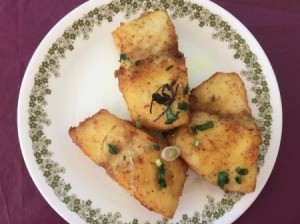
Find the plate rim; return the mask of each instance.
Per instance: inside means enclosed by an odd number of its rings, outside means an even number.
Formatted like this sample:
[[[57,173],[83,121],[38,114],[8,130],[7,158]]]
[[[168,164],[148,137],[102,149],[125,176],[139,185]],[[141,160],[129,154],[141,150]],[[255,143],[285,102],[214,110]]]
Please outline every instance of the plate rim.
[[[56,196],[52,197],[48,195],[47,190],[42,189],[37,172],[42,172],[38,169],[36,171],[29,162],[29,158],[27,156],[24,142],[24,138],[29,138],[22,133],[22,126],[26,126],[22,124],[22,105],[25,93],[26,83],[29,82],[30,71],[37,58],[37,55],[45,45],[50,45],[49,40],[53,35],[56,36],[57,30],[64,30],[75,20],[80,17],[75,14],[81,11],[86,12],[91,5],[98,3],[98,7],[112,1],[110,0],[101,1],[97,0],[93,0],[84,3],[78,6],[68,13],[55,24],[42,40],[34,52],[29,62],[23,77],[18,99],[17,118],[18,135],[21,151],[27,168],[33,181],[40,192],[48,203],[61,217],[67,221],[72,221],[58,208],[62,206],[57,205],[57,202],[66,207]],[[253,42],[252,44],[256,45],[255,55],[260,55],[260,58],[264,57],[264,64],[267,63],[266,66],[270,68],[272,74],[265,75],[272,79],[273,84],[271,85],[276,87],[277,99],[279,105],[278,116],[275,123],[280,126],[280,130],[278,134],[276,154],[271,166],[268,172],[267,177],[264,181],[264,183],[250,203],[242,209],[243,211],[238,213],[239,215],[230,220],[232,222],[238,219],[251,205],[261,192],[267,183],[276,163],[281,141],[282,131],[282,103],[278,83],[272,66],[266,54],[260,44],[252,34],[238,19],[225,9],[213,2],[206,0],[192,0],[189,2],[193,2],[204,5],[206,9],[212,10],[211,7],[213,8],[214,12],[224,18],[225,13],[225,21],[233,20],[229,22],[230,26],[236,26],[240,27],[238,30],[239,34],[243,33],[242,37],[246,37],[243,32],[247,32],[247,36],[246,40],[249,45],[249,38]],[[267,86],[271,86],[269,81]],[[47,185],[51,191],[53,189]],[[84,14],[81,13],[78,15],[82,16]],[[76,214],[69,210],[70,213]],[[215,12],[216,9],[219,12]],[[75,19],[71,18],[75,16]],[[58,36],[62,34],[61,32]]]

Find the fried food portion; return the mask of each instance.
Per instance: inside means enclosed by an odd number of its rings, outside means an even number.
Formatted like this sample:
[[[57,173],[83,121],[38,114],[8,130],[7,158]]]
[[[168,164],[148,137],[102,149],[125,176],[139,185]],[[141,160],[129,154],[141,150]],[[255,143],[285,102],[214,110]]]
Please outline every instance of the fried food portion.
[[[143,61],[137,66],[132,66],[127,69],[121,69],[115,72],[119,80],[119,87],[127,104],[133,121],[141,120],[143,126],[155,130],[168,130],[188,123],[189,117],[189,110],[182,110],[178,109],[178,104],[184,102],[188,103],[188,95],[183,93],[187,85],[187,73],[185,65],[185,60],[183,56],[175,57],[162,57],[154,56]],[[178,119],[170,124],[165,123],[168,119],[167,114],[164,112],[168,106],[159,104],[156,102],[152,102],[152,95],[157,92],[162,95],[162,89],[160,89],[163,85],[167,84],[171,85],[172,81],[176,84],[172,87],[172,91],[176,93],[174,100],[170,106],[171,110],[175,114],[179,111]],[[165,93],[171,96],[171,91],[165,88]],[[169,66],[174,66],[169,71],[165,70]]]
[[[258,129],[252,117],[242,116],[223,116],[213,115],[203,112],[194,112],[191,116],[191,120],[189,124],[178,128],[168,136],[168,142],[172,145],[178,146],[181,150],[181,156],[194,171],[205,179],[214,184],[223,187],[225,190],[246,193],[255,191],[257,172],[257,168],[258,148],[261,143],[261,137]],[[226,180],[224,186],[218,185],[218,179],[225,171],[228,177],[228,184]],[[195,129],[196,125],[207,124],[207,122],[213,122],[213,127],[203,130]],[[239,169],[247,169],[248,173],[241,175]],[[194,134],[192,130],[194,128]]]
[[[141,17],[128,23],[121,25],[117,30],[112,33],[118,50],[121,55],[120,58],[121,64],[119,69],[114,73],[119,81],[119,88],[124,97],[130,112],[131,117],[133,121],[141,120],[143,126],[149,129],[160,130],[168,130],[188,123],[189,117],[189,110],[182,110],[178,109],[178,103],[188,103],[188,94],[183,93],[188,83],[187,72],[184,55],[178,51],[178,44],[174,26],[168,15],[165,11],[156,11],[142,14]],[[172,122],[167,118],[174,117]],[[153,97],[154,94],[159,97]]]
[[[168,218],[172,218],[178,205],[186,178],[187,169],[187,165],[180,159],[170,162],[163,161],[165,171],[167,187],[161,189],[158,180],[158,170],[155,161],[160,158],[161,153],[152,147],[157,144],[162,149],[165,145],[139,129],[132,126],[129,122],[121,120],[108,112],[107,110],[100,110],[100,111],[77,126],[70,128],[69,134],[75,144],[89,157],[97,164],[105,169],[108,175],[124,188],[143,205],[150,210],[159,213]],[[115,150],[111,151],[110,146],[113,146]]]
[[[218,72],[198,86],[191,91],[190,99],[191,107],[191,111],[205,111],[210,113],[227,114],[244,114],[251,115],[251,111],[248,105],[247,97],[246,92],[243,82],[237,73],[222,73]]]
[[[112,34],[118,51],[120,54],[124,54],[128,56],[131,60],[141,60],[153,55],[160,55],[173,50],[177,51],[178,47],[177,36],[175,32],[175,28],[171,20],[168,15],[165,11],[155,11],[153,12],[146,12],[142,14],[139,18],[134,20],[127,23],[121,23],[120,27],[115,30]]]

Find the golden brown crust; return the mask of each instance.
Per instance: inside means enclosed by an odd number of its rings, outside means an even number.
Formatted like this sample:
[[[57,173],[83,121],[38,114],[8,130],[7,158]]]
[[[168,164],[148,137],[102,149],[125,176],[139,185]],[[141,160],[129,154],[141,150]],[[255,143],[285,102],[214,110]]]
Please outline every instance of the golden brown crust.
[[[191,106],[191,111],[205,111],[210,113],[225,114],[242,114],[251,115],[251,110],[248,104],[247,96],[245,87],[243,82],[237,73],[225,73],[217,72],[207,80],[202,83],[198,86],[191,90],[190,100]]]
[[[119,54],[125,54],[133,60],[141,60],[153,55],[159,55],[164,54],[169,51],[178,51],[178,47],[177,36],[175,32],[175,28],[171,20],[168,15],[165,11],[157,11],[153,12],[147,12],[142,14],[139,18],[134,20],[127,23],[122,23],[112,34]]]
[[[178,110],[178,103],[183,101],[188,102],[188,94],[184,94],[184,88],[188,85],[187,73],[187,69],[185,65],[185,59],[182,53],[178,51],[178,44],[174,26],[168,15],[165,11],[156,11],[142,14],[141,17],[128,23],[121,25],[118,29],[113,32],[115,43],[120,54],[125,54],[128,60],[122,60],[120,68],[114,72],[119,81],[119,88],[123,95],[129,109],[131,117],[134,122],[140,119],[144,127],[156,130],[169,130],[188,123],[189,117],[189,111],[180,111],[179,115],[179,119],[171,124],[166,124],[167,117],[164,114],[160,119],[156,120],[168,106],[155,103],[154,101],[152,111],[150,111],[152,96],[162,85],[171,84],[174,80],[178,86],[178,90],[174,101],[170,107],[175,115]],[[167,69],[170,65],[172,69]]]
[[[156,144],[163,148],[165,144],[155,139],[141,130],[134,127],[128,122],[119,119],[105,110],[100,110],[99,112],[79,124],[79,126],[70,128],[69,133],[71,138],[76,145],[97,164],[105,168],[107,174],[126,190],[134,197],[140,201],[142,205],[153,211],[161,214],[167,217],[172,218],[178,205],[186,178],[187,166],[180,158],[172,162],[163,162],[165,166],[167,187],[161,190],[157,181],[157,168],[154,161],[160,157],[160,151],[153,150],[153,145]],[[117,149],[117,154],[113,154],[109,153],[108,148],[109,144],[115,145]]]
[[[151,99],[152,101],[152,94],[156,92],[161,86],[167,83],[171,84],[172,81],[176,81],[176,86],[178,83],[178,89],[176,97],[171,106],[173,112],[175,113],[180,110],[178,108],[178,103],[183,102],[188,102],[188,95],[183,94],[185,88],[187,84],[187,79],[184,58],[166,57],[158,59],[157,57],[151,57],[144,61],[138,66],[132,66],[125,70],[122,69],[116,72],[116,74],[119,80],[119,87],[127,104],[133,121],[140,119],[144,127],[156,130],[169,130],[187,123],[189,118],[189,111],[180,111],[179,115],[179,119],[172,124],[165,124],[167,117],[164,115],[156,121],[155,120],[166,108],[166,106],[157,104],[155,101],[152,107],[152,113],[150,113]],[[174,66],[170,71],[166,71],[166,68],[170,65]]]
[[[169,144],[178,146],[182,152],[181,156],[195,172],[203,177],[203,178],[216,185],[219,172],[224,171],[228,173],[230,181],[225,185],[224,189],[230,191],[241,192],[246,193],[254,191],[256,184],[257,168],[258,148],[261,143],[261,137],[258,129],[254,121],[251,117],[238,117],[229,115],[225,116],[211,115],[204,112],[193,112],[190,124],[176,129],[173,133],[168,136]],[[214,121],[214,127],[203,131],[199,131],[195,136],[191,130],[191,126],[202,124],[208,121]],[[242,184],[239,184],[234,180],[237,175],[235,169],[239,167],[248,169],[249,173],[242,177]],[[199,142],[198,148],[194,145],[194,141],[196,138]]]
[[[247,193],[255,190],[257,171],[257,162],[259,146],[262,141],[259,129],[251,114],[250,108],[248,104],[245,86],[238,74],[234,73],[222,73],[218,72],[191,91],[190,99],[191,109],[192,111],[190,124],[179,128],[172,134],[168,136],[169,143],[176,145],[182,149],[182,157],[194,171],[213,184],[217,184],[218,173],[224,171],[228,173],[230,181],[224,187],[225,190]],[[200,131],[196,136],[190,131],[192,126],[207,122],[213,120],[215,127],[204,131]],[[237,173],[235,169],[239,167],[249,169],[249,174],[242,177],[242,184],[238,184],[235,180]],[[195,148],[194,141],[196,138],[199,142],[199,146]]]

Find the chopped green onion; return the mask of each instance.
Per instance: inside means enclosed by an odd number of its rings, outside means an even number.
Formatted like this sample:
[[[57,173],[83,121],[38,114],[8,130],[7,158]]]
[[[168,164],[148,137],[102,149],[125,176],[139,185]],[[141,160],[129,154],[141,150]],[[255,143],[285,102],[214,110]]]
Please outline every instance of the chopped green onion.
[[[199,140],[198,139],[194,139],[194,146],[197,147],[199,146]]]
[[[222,171],[218,173],[217,185],[221,188],[223,189],[225,185],[229,183],[229,178],[227,172],[223,171]]]
[[[166,71],[170,71],[174,66],[175,65],[171,65],[167,67],[166,66]]]
[[[197,125],[191,127],[192,132],[195,136],[198,132],[199,131],[203,131],[214,127],[214,125],[213,121],[209,121],[203,124]]]
[[[108,148],[109,146],[108,151],[112,154],[117,154],[117,150],[115,145],[108,144]]]
[[[140,60],[136,60],[138,61],[135,61],[135,65],[138,66],[139,65],[141,61]]]
[[[187,110],[189,106],[188,103],[187,103],[183,101],[179,103],[178,104],[178,109],[181,110]]]
[[[137,128],[142,128],[142,122],[139,118],[138,120],[136,120],[135,124]]]
[[[187,95],[189,93],[190,89],[189,85],[187,84],[183,92],[184,95]]]
[[[243,183],[242,182],[242,176],[247,175],[249,171],[247,171],[249,170],[245,168],[241,168],[239,167],[235,169],[238,175],[238,176],[235,177],[235,181],[239,184]]]
[[[162,164],[160,159],[157,159],[155,162],[157,167],[161,166]]]
[[[155,144],[154,146],[153,144],[153,149],[156,149],[154,150],[159,151],[161,149],[160,146]]]
[[[172,161],[176,159],[178,156],[179,158],[180,153],[180,149],[178,147],[174,146],[167,146],[169,147],[165,147],[162,151],[162,158],[167,161]]]
[[[174,116],[174,114],[170,106],[169,105],[166,111],[166,115],[167,119],[165,123],[166,124],[171,124],[178,119],[180,118],[178,116],[179,112],[177,112]]]
[[[236,172],[240,175],[247,175],[248,173],[248,169],[244,168],[238,168],[240,167],[236,168]]]
[[[197,134],[197,130],[196,126],[192,126],[191,129],[193,134],[196,135]]]
[[[239,184],[243,183],[242,182],[242,177],[243,176],[239,175],[235,177],[235,181]]]
[[[203,131],[214,127],[214,125],[213,121],[209,121],[205,123],[198,126],[197,127],[198,130]]]
[[[121,53],[119,62],[123,61],[121,60],[126,61],[126,60],[130,61],[130,58],[125,55],[127,54],[122,54]]]
[[[158,183],[160,187],[160,189],[168,187],[167,186],[165,179],[166,175],[165,171],[164,166],[160,160],[161,159],[157,159],[155,162],[158,169]]]
[[[174,150],[172,153],[171,157],[174,158],[176,158],[178,154],[178,152]]]

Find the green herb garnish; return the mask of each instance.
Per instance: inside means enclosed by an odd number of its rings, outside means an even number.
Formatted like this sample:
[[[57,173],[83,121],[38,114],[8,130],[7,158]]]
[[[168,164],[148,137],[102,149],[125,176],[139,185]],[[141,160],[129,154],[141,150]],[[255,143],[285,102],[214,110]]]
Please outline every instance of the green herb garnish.
[[[153,94],[152,93],[152,98],[150,106],[150,115],[152,112],[153,103],[155,102],[161,105],[167,106],[167,107],[153,122],[157,121],[159,119],[166,113],[168,109],[175,99],[178,90],[179,84],[177,84],[176,86],[176,81],[172,81],[171,84],[165,84],[159,87],[157,91]]]
[[[157,159],[155,162],[158,169],[158,183],[160,187],[160,189],[168,187],[167,186],[165,179],[166,176],[164,166],[160,160],[161,159]]]
[[[161,148],[159,145],[155,144],[154,143],[153,148],[154,150],[159,151]]]
[[[108,151],[112,154],[117,154],[117,150],[115,145],[108,144]]]
[[[136,120],[135,124],[137,128],[142,128],[142,122],[139,118],[138,120]]]
[[[209,121],[203,124],[197,125],[191,127],[192,132],[195,136],[198,132],[199,131],[203,131],[214,127],[214,125],[213,121]]]
[[[236,168],[236,172],[240,175],[247,175],[248,173],[248,169],[244,168],[238,168],[240,167]]]
[[[130,58],[125,55],[127,54],[121,54],[120,57],[119,63],[120,62],[123,60],[124,61],[128,61],[126,60],[130,61]]]
[[[183,101],[179,103],[178,104],[178,109],[181,110],[187,110],[189,106],[189,104]]]
[[[179,113],[178,111],[174,116],[174,114],[170,106],[168,106],[166,111],[166,115],[167,119],[165,123],[166,124],[171,124],[175,121],[179,119],[178,115]]]
[[[229,178],[227,172],[223,171],[222,171],[218,173],[217,185],[221,188],[223,189],[225,185],[229,183]]]
[[[141,61],[140,60],[136,60],[138,61],[135,61],[135,65],[138,66],[139,65]]]
[[[178,154],[178,151],[174,150],[173,151],[171,157],[174,158],[176,158]]]
[[[243,183],[242,182],[242,176],[247,175],[249,171],[247,171],[249,170],[245,168],[241,168],[239,167],[234,170],[237,172],[238,176],[235,177],[235,181],[239,184]]]
[[[175,65],[171,65],[167,67],[166,66],[166,71],[170,71],[174,66]]]
[[[155,162],[157,167],[161,166],[162,164],[160,159],[157,159]]]
[[[243,183],[242,182],[242,177],[243,176],[239,175],[235,177],[235,181],[239,184]]]
[[[190,89],[189,85],[187,84],[185,88],[184,89],[183,94],[186,95],[189,93]]]
[[[193,134],[196,135],[197,134],[197,130],[196,126],[192,126],[191,129]]]
[[[197,147],[199,146],[199,140],[195,139],[194,140],[194,146]]]

